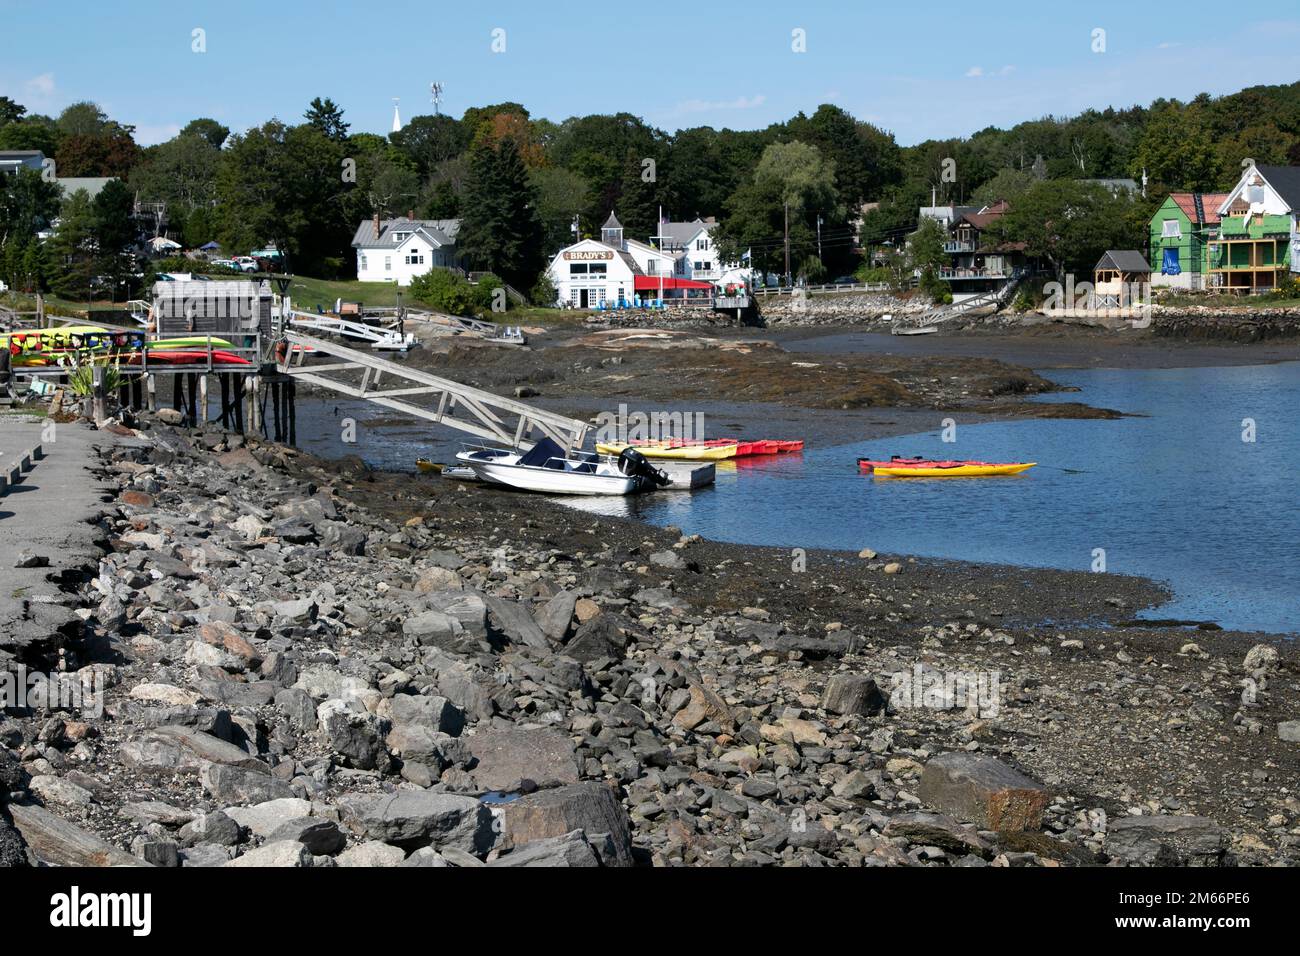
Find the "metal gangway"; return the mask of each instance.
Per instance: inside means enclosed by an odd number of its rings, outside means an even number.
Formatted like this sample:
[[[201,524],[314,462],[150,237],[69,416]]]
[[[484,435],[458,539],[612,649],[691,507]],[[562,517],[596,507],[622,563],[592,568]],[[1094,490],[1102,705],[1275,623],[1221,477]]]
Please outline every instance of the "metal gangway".
[[[977,309],[993,306],[995,311],[1005,305],[1013,292],[1027,273],[1023,270],[1016,270],[1002,285],[995,289],[972,296],[955,303],[931,309],[910,320],[895,320],[891,328],[891,334],[911,334],[923,329],[928,331],[934,329],[937,324],[955,319]]]
[[[496,395],[327,340],[315,338],[289,326],[276,350],[277,368],[282,374],[338,393],[517,448],[530,446],[540,435],[550,438],[566,449],[581,448],[590,424]],[[315,357],[327,357],[334,360],[316,364]]]
[[[420,345],[419,341],[413,333],[407,333],[398,328],[372,325],[329,314],[316,314],[290,308],[285,311],[285,322],[289,326],[337,335],[351,339],[369,342],[371,348],[376,350],[404,352]]]

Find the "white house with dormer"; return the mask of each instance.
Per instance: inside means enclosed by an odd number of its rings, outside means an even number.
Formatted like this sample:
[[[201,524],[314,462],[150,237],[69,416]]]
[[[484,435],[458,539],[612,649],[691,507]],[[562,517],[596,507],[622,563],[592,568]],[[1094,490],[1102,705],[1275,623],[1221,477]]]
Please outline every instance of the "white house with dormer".
[[[657,248],[674,256],[674,275],[683,278],[709,282],[718,287],[743,284],[749,280],[751,272],[748,262],[724,262],[718,251],[713,232],[718,224],[713,217],[702,219],[698,217],[690,222],[660,222],[659,235],[651,237]]]
[[[415,276],[425,274],[435,267],[452,268],[459,267],[456,240],[460,227],[460,219],[418,220],[410,216],[382,221],[378,215],[359,224],[352,243],[357,255],[357,276],[359,281],[393,282],[406,287]]]

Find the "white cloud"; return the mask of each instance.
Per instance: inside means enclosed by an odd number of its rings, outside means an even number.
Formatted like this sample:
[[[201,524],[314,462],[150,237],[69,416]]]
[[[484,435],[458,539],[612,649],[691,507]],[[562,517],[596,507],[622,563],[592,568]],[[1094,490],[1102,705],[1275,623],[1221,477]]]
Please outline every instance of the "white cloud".
[[[27,95],[44,98],[51,97],[55,91],[55,80],[53,72],[46,72],[25,81],[22,87]]]
[[[1005,65],[1000,68],[993,70],[986,70],[982,67],[978,66],[972,66],[964,75],[969,78],[976,78],[990,76],[1006,76],[1012,73],[1016,68],[1012,65]]]
[[[766,96],[761,94],[752,96],[741,96],[729,101],[709,101],[697,99],[685,101],[674,107],[672,111],[673,115],[731,110],[748,110],[760,107],[766,102]]]
[[[1172,41],[1166,41],[1158,44],[1156,49],[1173,49],[1182,45],[1180,42]]]

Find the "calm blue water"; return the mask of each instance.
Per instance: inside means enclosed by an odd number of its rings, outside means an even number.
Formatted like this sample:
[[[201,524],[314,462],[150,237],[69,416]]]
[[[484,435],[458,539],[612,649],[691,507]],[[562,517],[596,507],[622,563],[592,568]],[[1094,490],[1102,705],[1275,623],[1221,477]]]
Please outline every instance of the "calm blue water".
[[[1083,389],[1048,400],[1076,401],[1148,416],[1110,421],[1043,420],[971,425],[958,424],[955,444],[941,442],[938,414],[934,433],[824,448],[719,470],[716,489],[691,495],[644,496],[634,502],[585,502],[590,510],[626,509],[647,520],[722,540],[792,547],[875,550],[935,557],[1081,570],[1092,569],[1095,549],[1105,549],[1106,571],[1145,575],[1166,582],[1176,597],[1147,615],[1216,621],[1228,628],[1300,633],[1300,364],[1208,369],[1050,371],[1050,379]],[[1041,466],[1016,478],[881,480],[857,473],[856,457],[888,458],[891,453],[991,460],[1035,460]],[[1256,442],[1241,440],[1246,417],[1256,423]]]

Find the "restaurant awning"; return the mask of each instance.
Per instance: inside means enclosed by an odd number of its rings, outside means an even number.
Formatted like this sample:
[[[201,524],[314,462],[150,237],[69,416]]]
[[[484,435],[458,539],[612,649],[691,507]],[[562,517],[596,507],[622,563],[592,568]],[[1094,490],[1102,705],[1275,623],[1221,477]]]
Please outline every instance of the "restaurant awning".
[[[634,279],[634,291],[657,291],[661,288],[665,290],[678,289],[686,289],[707,290],[712,288],[712,284],[705,281],[654,276],[636,275]]]

